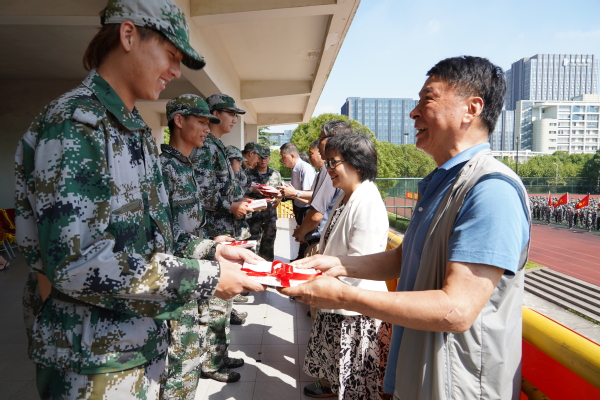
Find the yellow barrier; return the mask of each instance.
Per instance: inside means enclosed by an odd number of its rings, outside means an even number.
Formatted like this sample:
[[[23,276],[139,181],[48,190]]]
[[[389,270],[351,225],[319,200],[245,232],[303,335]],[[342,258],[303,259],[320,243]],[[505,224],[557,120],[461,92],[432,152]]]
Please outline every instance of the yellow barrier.
[[[522,392],[526,394],[528,398],[528,400],[549,400],[551,399],[547,396],[536,387],[530,382],[526,379],[522,377],[522,384],[521,388]]]
[[[600,389],[600,346],[586,339],[528,308],[523,307],[523,338],[541,351],[573,372],[596,388]]]
[[[280,202],[277,208],[277,217],[280,218],[293,218],[294,216],[292,202],[287,201],[289,202]]]
[[[402,242],[402,237],[401,237],[390,231],[388,231],[388,238],[386,250],[390,250],[399,247]],[[386,281],[386,286],[387,284],[388,291],[393,292],[396,290],[397,284],[397,279],[394,280]]]

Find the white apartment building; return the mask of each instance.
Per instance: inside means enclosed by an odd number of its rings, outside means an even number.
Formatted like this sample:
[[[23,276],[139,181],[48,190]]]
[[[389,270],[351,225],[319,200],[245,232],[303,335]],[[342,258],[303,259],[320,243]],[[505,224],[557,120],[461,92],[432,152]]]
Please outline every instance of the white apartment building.
[[[572,101],[518,101],[515,112],[515,137],[519,138],[521,146],[519,148],[547,154],[551,154],[556,151],[566,151],[570,153],[594,153],[599,149],[600,95],[591,95],[586,94],[574,97]]]

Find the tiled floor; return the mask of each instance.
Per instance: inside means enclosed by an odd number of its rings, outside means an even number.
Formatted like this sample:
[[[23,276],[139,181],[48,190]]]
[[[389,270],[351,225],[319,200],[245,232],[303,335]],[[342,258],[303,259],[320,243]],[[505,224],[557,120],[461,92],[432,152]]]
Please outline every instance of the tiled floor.
[[[199,380],[196,400],[245,399],[269,400],[274,399],[293,400],[303,398],[302,387],[313,380],[302,372],[302,366],[311,326],[311,320],[306,314],[309,306],[292,300],[275,292],[263,292],[251,295],[249,303],[236,305],[238,311],[247,311],[249,315],[244,326],[232,326],[230,356],[245,358],[246,365],[238,369],[242,376],[239,382],[226,384],[206,379]],[[27,356],[27,346],[22,315],[22,293],[28,270],[22,257],[17,252],[17,259],[10,260],[12,269],[0,273],[0,400],[38,400],[35,384],[35,368]],[[275,248],[278,259],[287,260],[296,256],[298,246],[289,240],[291,232],[295,226],[294,220],[278,220],[278,234]]]

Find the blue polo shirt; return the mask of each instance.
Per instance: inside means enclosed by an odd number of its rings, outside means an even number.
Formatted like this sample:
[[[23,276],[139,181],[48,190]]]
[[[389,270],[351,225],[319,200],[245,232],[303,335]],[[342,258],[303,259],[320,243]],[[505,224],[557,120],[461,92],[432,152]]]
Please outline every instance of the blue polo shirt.
[[[518,182],[502,174],[491,174],[482,178],[470,191],[466,196],[462,207],[457,216],[448,246],[449,261],[485,264],[504,269],[506,274],[513,274],[517,271],[520,254],[529,239],[528,206],[527,200],[522,194]],[[481,150],[489,149],[489,143],[484,143],[472,147],[457,155],[425,177],[418,185],[419,199],[414,213],[403,240],[402,267],[397,291],[412,291],[419,268],[424,241],[437,208],[466,162]],[[404,327],[394,325],[384,383],[384,390],[388,393],[394,393],[397,359]]]

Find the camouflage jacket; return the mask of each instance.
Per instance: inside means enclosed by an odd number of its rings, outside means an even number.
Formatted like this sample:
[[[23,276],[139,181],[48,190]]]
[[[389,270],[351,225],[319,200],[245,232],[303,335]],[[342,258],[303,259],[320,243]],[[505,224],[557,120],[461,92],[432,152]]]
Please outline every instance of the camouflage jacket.
[[[221,272],[218,263],[196,260],[207,255],[214,242],[197,238],[186,242],[173,233],[168,197],[162,179],[157,149],[149,129],[135,109],[130,112],[109,84],[92,70],[82,84],[50,103],[36,118],[19,143],[16,154],[16,216],[18,245],[32,271],[27,287],[38,278],[36,272],[44,274],[63,297],[54,294],[38,309],[26,290],[24,314],[37,314],[33,324],[29,327],[30,339],[29,356],[36,363],[86,374],[119,371],[141,365],[167,351],[168,329],[165,319],[176,318],[183,303],[213,296]],[[173,257],[175,251],[189,258]]]
[[[243,161],[241,164],[242,167],[240,171],[241,175],[242,175],[239,180],[240,184],[243,189],[244,196],[248,196],[252,191],[251,182],[249,178],[248,177],[248,173],[249,169]]]
[[[279,172],[270,168],[267,168],[267,173],[263,174],[256,168],[250,168],[246,170],[247,178],[250,186],[253,183],[263,184],[274,187],[283,185],[281,175]],[[258,199],[265,198],[262,194],[252,193],[247,196]],[[271,209],[271,203],[269,203],[269,208],[258,213],[267,214]]]
[[[228,160],[225,147],[220,139],[209,133],[203,147],[196,147],[190,156],[199,184],[199,193],[203,208],[205,212],[204,236],[210,238],[220,235],[228,235],[237,239],[245,239],[250,236],[249,229],[243,229],[230,210],[230,205],[244,196],[236,197],[237,179]]]
[[[198,233],[204,221],[204,215],[198,193],[198,185],[192,163],[189,158],[171,146],[162,143],[160,159],[163,177],[171,209],[175,231],[182,231],[180,238],[184,243],[190,240],[190,236],[199,236]]]

